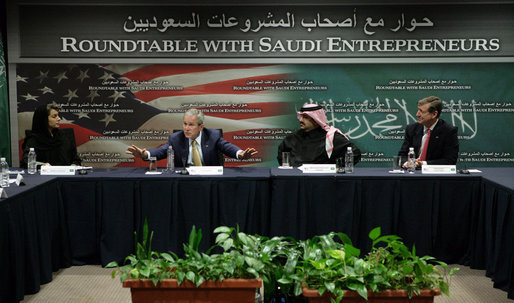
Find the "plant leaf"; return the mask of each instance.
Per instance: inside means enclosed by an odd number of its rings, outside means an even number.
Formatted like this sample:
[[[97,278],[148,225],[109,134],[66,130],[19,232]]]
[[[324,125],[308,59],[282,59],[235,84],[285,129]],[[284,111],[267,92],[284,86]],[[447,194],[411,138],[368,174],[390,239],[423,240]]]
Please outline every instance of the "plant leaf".
[[[170,254],[166,253],[162,253],[161,256],[163,258],[167,261],[172,262],[174,262],[174,259]]]
[[[369,238],[372,240],[374,240],[378,238],[380,236],[381,232],[381,227],[377,227],[373,229],[372,229],[369,234]]]
[[[295,282],[294,289],[294,295],[296,296],[300,296],[302,293],[302,287],[300,283],[298,281],[296,284]]]
[[[449,290],[449,286],[448,283],[444,282],[441,282],[439,285],[439,286],[441,293],[445,294],[446,296],[450,296]]]
[[[231,228],[224,226],[220,226],[216,228],[213,232],[214,233],[226,233],[230,234],[232,232],[233,228]]]
[[[296,267],[296,265],[298,261],[298,253],[296,252],[291,252],[291,253],[288,257],[288,258],[284,267],[286,273],[291,274],[289,273],[293,273]]]
[[[341,250],[330,250],[326,252],[332,257],[339,260],[344,260],[345,256],[345,251]]]
[[[344,233],[339,232],[338,234],[337,232],[338,237],[339,237],[343,244],[348,244],[353,245],[351,240],[348,235],[347,235]]]
[[[150,268],[148,266],[144,266],[146,267],[141,268],[140,273],[142,276],[147,278],[150,277]]]
[[[239,234],[238,232],[238,237],[241,242],[245,245],[252,247],[253,245],[251,244],[253,244],[250,238],[247,234],[240,232]]]
[[[185,275],[186,279],[194,283],[195,282],[195,278],[196,276],[194,272],[190,271],[188,271]]]
[[[333,293],[335,289],[335,283],[331,281],[327,282],[324,283],[324,284],[327,290],[328,290]]]
[[[344,245],[347,257],[348,258],[353,256],[358,257],[360,254],[360,250],[352,245],[350,244],[346,244]]]
[[[234,243],[233,239],[227,239],[227,240],[223,242],[222,246],[224,250],[224,251],[228,251],[229,249],[233,247],[233,243]]]
[[[109,263],[104,267],[107,268],[111,268],[118,267],[118,263],[115,261],[113,261]]]
[[[199,276],[197,282],[196,280],[196,284],[197,288],[199,286],[205,281],[203,277],[201,276]]]
[[[222,233],[218,234],[216,238],[215,243],[220,243],[220,242],[225,240],[230,237],[229,234],[225,233]]]
[[[368,300],[367,294],[367,290],[365,285],[361,284],[358,284],[356,288],[356,290],[359,294],[362,297],[366,300]]]

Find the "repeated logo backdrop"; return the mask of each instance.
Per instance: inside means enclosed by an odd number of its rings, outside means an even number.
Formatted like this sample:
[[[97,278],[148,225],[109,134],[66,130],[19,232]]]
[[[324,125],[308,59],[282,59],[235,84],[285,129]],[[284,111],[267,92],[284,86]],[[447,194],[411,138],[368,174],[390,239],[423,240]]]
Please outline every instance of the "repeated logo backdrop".
[[[226,158],[226,165],[275,166],[277,146],[285,136],[298,128],[295,112],[305,103],[314,102],[324,106],[331,124],[341,129],[363,151],[362,166],[388,166],[401,145],[406,124],[415,122],[416,102],[426,96],[437,95],[444,101],[444,111],[441,118],[458,127],[460,143],[459,166],[512,166],[514,149],[509,131],[512,127],[514,67],[514,12],[512,3],[453,3],[445,5],[349,4],[336,5],[322,1],[306,5],[272,4],[250,1],[240,6],[219,1],[196,5],[129,3],[118,1],[87,3],[41,1],[36,3],[13,0],[8,5],[10,24],[18,24],[9,28],[9,62],[16,66],[16,96],[10,96],[10,102],[17,102],[18,128],[19,144],[23,141],[26,129],[30,129],[33,109],[39,104],[53,101],[62,105],[63,127],[74,127],[77,138],[78,149],[87,166],[137,166],[145,164],[124,154],[130,144],[149,148],[161,145],[173,130],[182,128],[182,112],[192,107],[204,110],[208,127],[223,129],[224,137],[242,148],[255,147],[260,151],[256,157],[243,162]]]
[[[86,165],[99,166],[141,166],[145,164],[126,155],[125,150],[131,144],[149,148],[163,144],[173,129],[181,129],[182,113],[189,108],[200,108],[206,115],[206,127],[223,129],[224,138],[241,147],[256,147],[259,151],[258,156],[244,162],[226,158],[226,166],[276,166],[277,146],[286,135],[297,129],[296,110],[306,103],[312,102],[320,104],[325,108],[330,123],[343,131],[363,152],[361,167],[371,166],[388,167],[401,145],[406,124],[415,122],[416,102],[423,97],[434,95],[441,97],[444,104],[442,119],[458,127],[460,144],[459,166],[514,166],[514,145],[508,133],[513,126],[514,98],[514,64],[428,64],[252,65],[235,64],[217,65],[179,65],[155,64],[139,65],[120,64],[106,65],[84,64],[77,65],[59,64],[19,64],[17,70],[18,131],[21,145],[25,129],[30,129],[33,109],[40,103],[55,102],[62,105],[63,127],[73,127],[77,138],[78,150]]]

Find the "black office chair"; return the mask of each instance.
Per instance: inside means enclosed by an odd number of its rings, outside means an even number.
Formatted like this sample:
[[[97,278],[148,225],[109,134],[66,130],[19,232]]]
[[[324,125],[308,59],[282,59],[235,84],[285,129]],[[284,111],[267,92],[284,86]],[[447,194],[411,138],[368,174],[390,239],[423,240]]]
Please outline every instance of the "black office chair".
[[[218,149],[218,155],[219,163],[221,163],[221,166],[224,166],[224,154],[220,151]],[[174,128],[173,133],[178,132],[183,130],[180,129],[175,129]],[[223,137],[223,130],[221,129],[216,129],[219,130],[221,133],[221,137]]]
[[[60,128],[59,130],[65,139],[73,145],[71,146],[76,146],[76,142],[73,128]],[[26,131],[25,129],[25,139],[22,145],[22,149],[21,150],[22,154],[25,149],[25,145],[27,141],[26,139],[33,134],[31,129],[27,129]],[[23,163],[23,159],[20,158],[20,167],[25,167],[23,166],[27,163]]]
[[[66,139],[68,141],[72,143],[74,147],[75,146],[76,146],[75,136],[74,133],[74,129],[72,128],[60,128],[59,130]],[[25,138],[29,137],[32,133],[33,132],[29,129],[28,129],[26,130],[25,131]]]

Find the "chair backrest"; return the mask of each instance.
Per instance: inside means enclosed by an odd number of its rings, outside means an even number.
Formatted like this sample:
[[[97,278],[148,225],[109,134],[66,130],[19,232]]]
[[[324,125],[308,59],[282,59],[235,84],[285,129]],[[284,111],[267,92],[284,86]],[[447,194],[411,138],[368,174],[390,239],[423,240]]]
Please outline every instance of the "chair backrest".
[[[59,130],[64,138],[72,144],[72,146],[76,146],[76,142],[73,128],[60,128]],[[20,151],[20,155],[23,155],[28,137],[32,135],[32,131],[31,129],[27,129],[26,131],[25,129],[25,138],[23,141]],[[20,156],[20,167],[26,167],[26,163],[24,163],[24,159]]]
[[[223,153],[219,150],[217,151],[219,163],[221,163],[221,166],[224,166],[224,157]],[[175,129],[174,128],[173,133],[178,132],[183,130],[180,129]],[[220,131],[221,135],[222,138],[223,136],[223,130],[221,129],[216,129]]]
[[[72,146],[76,146],[75,136],[74,133],[74,129],[72,128],[60,128],[59,130],[66,139],[74,145]],[[26,130],[25,131],[25,138],[29,137],[32,133],[33,132],[29,129],[28,129]]]

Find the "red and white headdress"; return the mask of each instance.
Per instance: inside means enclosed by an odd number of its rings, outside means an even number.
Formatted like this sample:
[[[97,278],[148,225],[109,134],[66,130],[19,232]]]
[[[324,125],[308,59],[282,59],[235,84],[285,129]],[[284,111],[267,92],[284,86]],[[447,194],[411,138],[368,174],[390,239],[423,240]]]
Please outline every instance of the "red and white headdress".
[[[306,115],[310,117],[322,128],[327,132],[325,141],[326,145],[326,151],[329,159],[334,149],[333,142],[335,132],[337,132],[344,136],[348,139],[341,131],[333,126],[329,126],[327,123],[327,118],[325,113],[323,109],[320,105],[314,104],[305,104],[300,110],[297,114],[297,119],[298,117],[299,121],[302,115]]]

